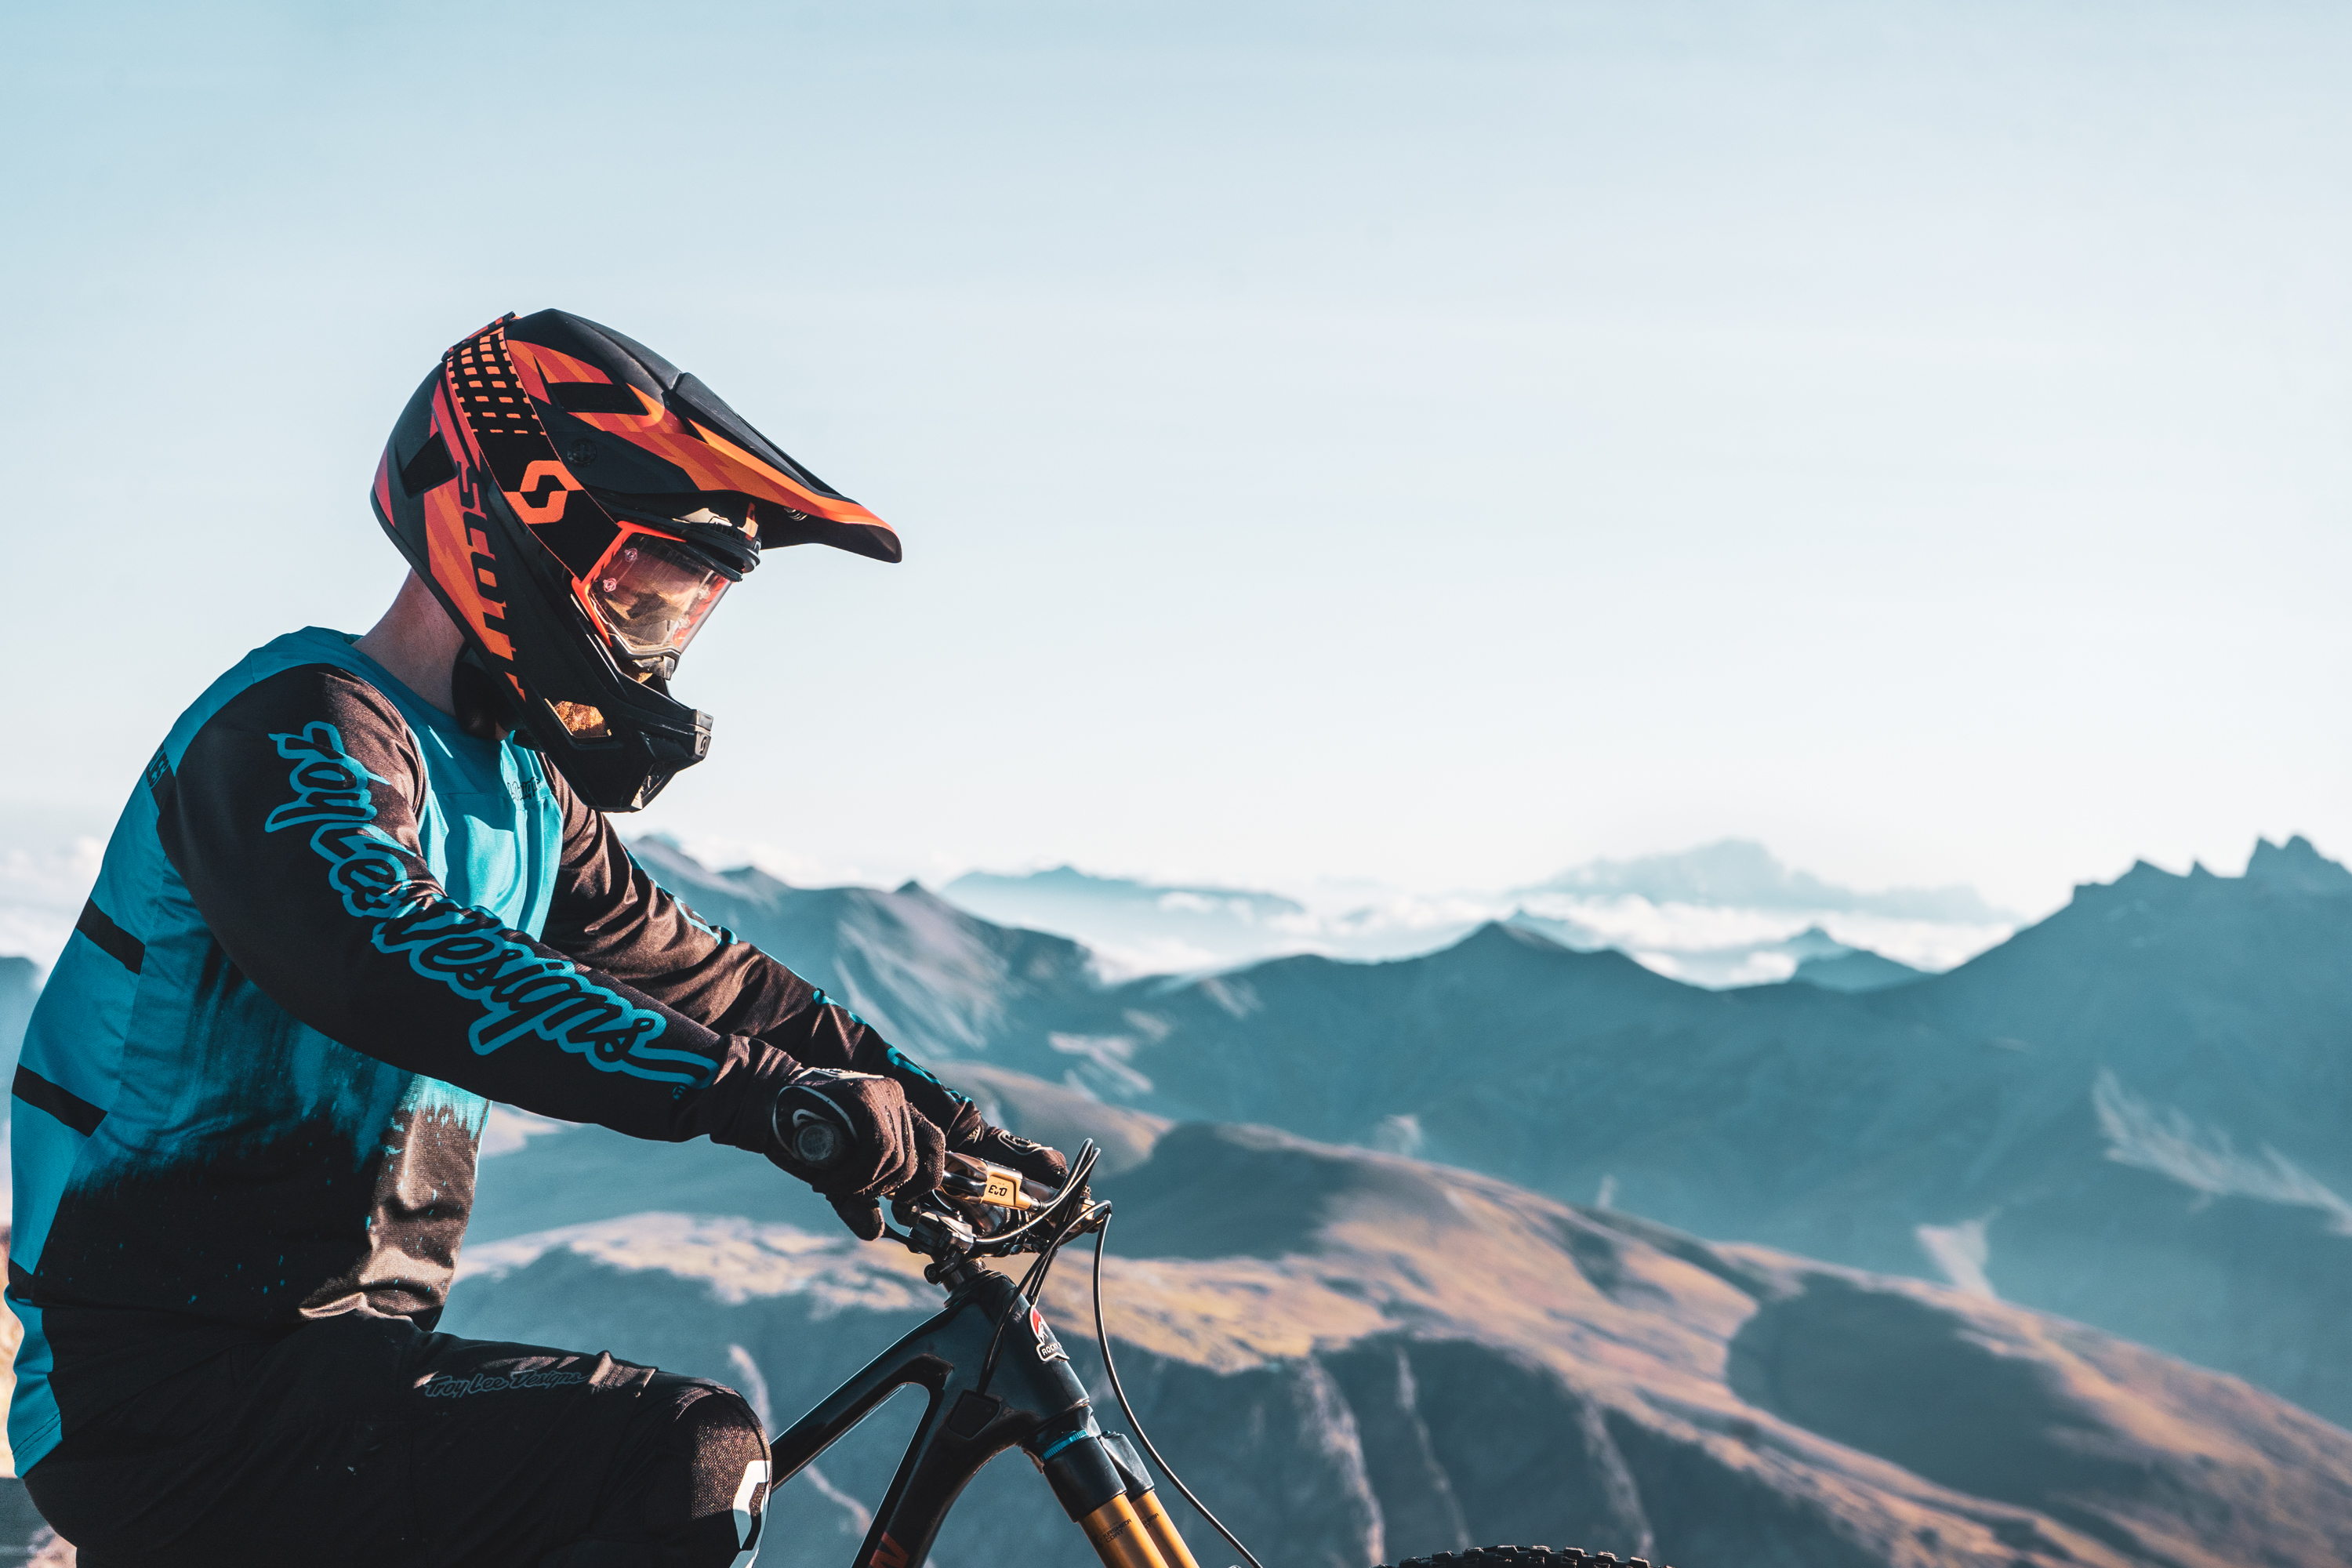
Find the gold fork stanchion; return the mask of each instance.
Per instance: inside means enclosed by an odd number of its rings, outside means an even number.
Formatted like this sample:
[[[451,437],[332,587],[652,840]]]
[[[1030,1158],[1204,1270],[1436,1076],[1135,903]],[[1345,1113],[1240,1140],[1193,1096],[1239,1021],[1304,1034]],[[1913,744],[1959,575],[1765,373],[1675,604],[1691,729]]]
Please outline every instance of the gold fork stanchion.
[[[1174,1568],[1160,1552],[1149,1528],[1128,1497],[1122,1492],[1078,1521],[1106,1568]]]
[[[1142,1522],[1143,1528],[1169,1568],[1200,1568],[1156,1493],[1154,1481],[1131,1439],[1123,1434],[1106,1434],[1102,1440],[1105,1452],[1110,1458],[1124,1487],[1126,1499]]]

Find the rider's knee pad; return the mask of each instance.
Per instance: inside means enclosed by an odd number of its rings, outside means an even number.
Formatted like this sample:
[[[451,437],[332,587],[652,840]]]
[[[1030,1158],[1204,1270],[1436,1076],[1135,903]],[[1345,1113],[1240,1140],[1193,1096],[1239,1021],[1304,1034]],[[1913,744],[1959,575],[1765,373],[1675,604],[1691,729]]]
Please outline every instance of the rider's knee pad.
[[[755,1544],[768,1491],[770,1457],[765,1433],[747,1401],[728,1387],[662,1373],[648,1393],[672,1415],[659,1441],[668,1454],[646,1500],[649,1533],[674,1545],[663,1563],[683,1568],[728,1563]]]
[[[583,1538],[541,1561],[538,1568],[729,1568],[755,1545],[768,1490],[769,1453],[763,1430],[748,1404],[730,1388],[702,1380],[656,1372],[635,1398],[624,1453],[614,1467],[604,1507]]]

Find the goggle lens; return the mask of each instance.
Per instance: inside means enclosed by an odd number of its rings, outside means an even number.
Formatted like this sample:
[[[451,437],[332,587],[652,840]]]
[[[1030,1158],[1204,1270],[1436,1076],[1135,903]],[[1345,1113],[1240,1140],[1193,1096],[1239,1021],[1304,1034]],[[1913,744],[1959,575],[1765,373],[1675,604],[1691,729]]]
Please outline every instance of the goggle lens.
[[[674,658],[684,651],[730,582],[688,551],[658,535],[629,530],[597,567],[588,584],[588,595],[609,631],[627,655],[639,659]]]

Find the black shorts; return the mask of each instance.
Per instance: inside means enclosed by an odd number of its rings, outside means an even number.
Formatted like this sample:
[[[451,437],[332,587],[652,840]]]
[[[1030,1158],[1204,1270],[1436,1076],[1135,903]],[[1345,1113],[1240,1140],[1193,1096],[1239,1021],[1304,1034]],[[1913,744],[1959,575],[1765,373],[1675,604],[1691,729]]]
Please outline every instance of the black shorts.
[[[24,1477],[33,1501],[88,1568],[383,1564],[412,1568],[719,1568],[753,1543],[766,1492],[768,1447],[751,1408],[724,1386],[593,1355],[424,1332],[404,1319],[352,1315],[313,1321],[275,1343],[236,1345],[72,1434]]]

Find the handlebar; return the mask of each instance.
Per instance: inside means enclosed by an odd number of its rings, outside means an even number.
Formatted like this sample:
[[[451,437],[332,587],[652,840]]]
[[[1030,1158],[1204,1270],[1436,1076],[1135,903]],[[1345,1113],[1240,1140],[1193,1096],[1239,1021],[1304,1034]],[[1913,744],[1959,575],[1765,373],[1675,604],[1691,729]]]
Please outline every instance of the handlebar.
[[[898,1195],[891,1208],[907,1230],[884,1229],[886,1236],[931,1258],[936,1268],[959,1260],[1050,1249],[1076,1235],[1097,1230],[1110,1211],[1108,1204],[1091,1200],[1086,1183],[1100,1155],[1091,1139],[1082,1144],[1060,1188],[1047,1186],[1010,1169],[952,1152],[938,1191]],[[794,1161],[819,1174],[845,1160],[853,1152],[853,1131],[834,1115],[796,1105],[788,1142]]]
[[[1049,1255],[1072,1237],[1099,1229],[1110,1214],[1110,1205],[1092,1197],[1087,1184],[1101,1151],[1088,1139],[1072,1159],[1064,1185],[1055,1189],[1024,1180],[1015,1173],[963,1156],[950,1156],[950,1165],[964,1165],[935,1193],[900,1196],[892,1202],[892,1213],[907,1228],[902,1231],[885,1226],[885,1236],[932,1259],[925,1276],[944,1279],[968,1267],[970,1260],[1033,1252]]]
[[[1018,1211],[1030,1211],[1050,1204],[1061,1190],[1034,1182],[1015,1171],[968,1156],[950,1153],[940,1191],[959,1201]],[[821,1113],[800,1111],[791,1136],[792,1155],[800,1163],[819,1173],[839,1163],[853,1151],[850,1130],[833,1119]]]

